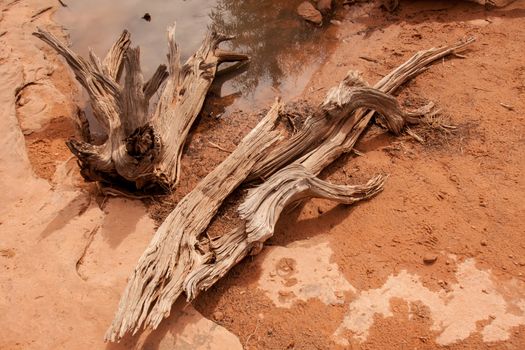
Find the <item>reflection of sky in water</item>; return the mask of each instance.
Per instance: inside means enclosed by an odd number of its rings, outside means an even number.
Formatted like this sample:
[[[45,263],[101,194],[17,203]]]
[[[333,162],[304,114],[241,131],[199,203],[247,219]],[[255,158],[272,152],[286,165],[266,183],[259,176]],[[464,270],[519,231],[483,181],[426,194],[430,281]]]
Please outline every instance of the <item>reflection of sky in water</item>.
[[[295,10],[300,0],[276,1],[260,0],[112,0],[70,0],[67,7],[60,10],[57,14],[57,20],[65,26],[69,31],[74,50],[83,56],[87,56],[88,48],[92,48],[98,56],[103,56],[125,27],[131,32],[132,45],[140,46],[143,70],[146,80],[160,63],[165,63],[167,50],[166,37],[166,28],[174,22],[178,23],[176,37],[184,60],[190,56],[199,46],[208,27],[237,36],[234,42],[228,45],[236,50],[249,54],[252,58],[247,70],[226,82],[218,89],[221,95],[229,95],[239,91],[243,95],[228,103],[234,108],[256,108],[265,107],[275,96],[280,95],[286,100],[301,93],[324,55],[322,46],[318,41],[321,30],[307,24],[297,17]],[[307,52],[303,47],[309,44],[315,46],[316,50]],[[141,18],[146,13],[151,14],[151,23]]]

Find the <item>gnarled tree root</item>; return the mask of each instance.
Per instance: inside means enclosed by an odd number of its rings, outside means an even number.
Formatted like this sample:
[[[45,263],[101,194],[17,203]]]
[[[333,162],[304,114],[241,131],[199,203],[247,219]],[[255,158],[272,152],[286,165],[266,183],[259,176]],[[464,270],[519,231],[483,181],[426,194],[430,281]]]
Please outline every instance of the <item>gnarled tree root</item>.
[[[175,42],[175,25],[168,29],[168,65],[161,64],[149,80],[144,82],[140,64],[140,49],[131,47],[130,33],[124,31],[102,61],[91,51],[87,61],[76,54],[49,32],[39,29],[33,34],[51,46],[54,50],[65,58],[78,80],[88,93],[95,118],[102,127],[107,139],[99,146],[86,141],[71,140],[67,142],[68,147],[78,159],[82,174],[87,181],[99,181],[134,191],[141,190],[146,193],[167,192],[177,184],[180,174],[180,160],[184,144],[190,129],[201,109],[206,95],[221,63],[248,60],[246,55],[222,50],[218,48],[219,43],[233,38],[213,32],[208,33],[200,48],[181,67],[179,51]],[[150,114],[150,99],[161,88],[160,99]],[[87,124],[82,134],[90,134]],[[121,83],[122,71],[125,70],[125,77]]]

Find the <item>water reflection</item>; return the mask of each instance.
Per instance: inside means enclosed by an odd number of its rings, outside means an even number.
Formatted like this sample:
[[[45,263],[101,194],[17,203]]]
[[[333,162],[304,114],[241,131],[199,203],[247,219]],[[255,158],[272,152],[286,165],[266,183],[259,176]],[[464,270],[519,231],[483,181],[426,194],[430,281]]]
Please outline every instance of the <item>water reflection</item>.
[[[252,57],[249,68],[246,73],[232,80],[231,85],[226,87],[241,90],[246,99],[251,102],[255,102],[264,97],[278,93],[287,98],[301,92],[318,64],[322,58],[322,47],[313,55],[309,55],[305,47],[318,41],[321,31],[299,19],[295,11],[296,7],[300,1],[268,1],[248,0],[244,1],[230,0],[221,0],[209,15],[212,20],[212,29],[237,36],[230,46],[236,50],[246,52]]]
[[[253,58],[242,74],[217,81],[212,91],[216,96],[227,97],[223,101],[223,110],[255,108],[266,106],[277,95],[290,99],[301,92],[324,57],[326,46],[321,39],[322,29],[307,24],[296,15],[295,10],[301,0],[281,1],[257,0],[148,0],[92,0],[88,1],[70,0],[67,7],[57,12],[57,20],[69,30],[73,48],[82,55],[87,55],[89,46],[99,55],[104,54],[125,27],[131,32],[133,45],[140,45],[144,75],[149,78],[159,63],[166,61],[166,29],[169,24],[177,21],[177,39],[184,59],[189,57],[199,46],[208,27],[238,37],[228,45],[235,49],[248,54]],[[151,22],[142,19],[145,13],[151,14]]]

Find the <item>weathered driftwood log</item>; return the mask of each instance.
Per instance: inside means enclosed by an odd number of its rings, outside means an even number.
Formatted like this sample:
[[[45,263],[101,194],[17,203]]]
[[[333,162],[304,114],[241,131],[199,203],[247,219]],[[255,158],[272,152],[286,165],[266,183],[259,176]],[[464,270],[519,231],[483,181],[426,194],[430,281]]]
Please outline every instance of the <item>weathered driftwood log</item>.
[[[216,254],[215,261],[199,266],[193,266],[192,271],[186,279],[184,288],[188,301],[193,300],[199,292],[207,289],[220,279],[236,264],[249,254],[255,254],[259,252],[264,240],[252,241],[248,240],[247,228],[255,226],[248,222],[212,241],[210,245]],[[317,174],[342,154],[351,151],[374,115],[374,111],[360,110],[344,117],[344,122],[342,126],[332,131],[329,137],[325,138],[322,144],[300,157],[295,153],[292,157],[297,159],[290,165],[299,164],[312,174]],[[431,63],[464,48],[473,42],[473,37],[452,45],[427,50],[419,52],[378,82],[374,87],[386,93],[392,93],[406,82],[428,68]],[[267,213],[259,212],[249,209],[250,203],[246,201],[240,207],[241,215],[252,212],[248,219],[266,216]],[[407,113],[410,120],[417,114],[429,113],[429,105],[413,113]],[[292,138],[288,143],[277,147],[283,147],[281,152],[294,147],[296,141]],[[286,167],[287,161],[281,160],[280,166]],[[276,181],[269,176],[264,183]],[[279,157],[279,153],[273,152],[273,159]],[[263,238],[270,237],[273,233],[267,232]],[[277,175],[274,170],[269,170],[273,177]],[[252,202],[257,203],[263,200],[260,193],[261,200]],[[266,161],[266,165],[270,163],[271,159]],[[275,216],[272,220],[278,220]]]
[[[265,187],[267,183],[278,181],[276,171],[298,164],[303,166],[305,170],[315,175],[319,173],[342,154],[351,151],[355,144],[376,112],[362,109],[348,115],[341,114],[344,123],[333,130],[328,137],[323,137],[322,144],[301,156],[294,152],[290,153],[288,160],[279,158],[281,153],[291,149],[296,149],[297,138],[292,138],[276,147],[281,151],[270,153],[265,164],[273,163],[278,165],[268,169],[265,181],[259,188]],[[210,246],[216,254],[215,261],[199,266],[194,266],[185,281],[184,288],[188,301],[192,300],[202,291],[207,289],[220,279],[236,264],[249,254],[256,254],[261,250],[263,241],[273,235],[273,231],[265,234],[264,239],[257,241],[249,240],[247,232],[250,227],[257,226],[248,221],[211,242]],[[429,65],[433,62],[462,49],[473,42],[473,37],[452,45],[427,50],[419,52],[378,82],[374,88],[387,93],[392,93],[410,79],[427,69]],[[268,212],[256,211],[248,208],[252,205],[247,199],[239,208],[240,214],[249,220],[267,216]],[[351,72],[339,86],[339,90],[352,86],[364,85],[355,74]],[[431,103],[417,111],[403,113],[406,120],[413,122],[416,115],[430,113]],[[330,101],[330,96],[339,95],[336,88],[328,93],[324,106],[334,106],[334,100]],[[394,125],[400,120],[395,117],[390,120],[390,125]],[[322,125],[307,132],[312,132],[325,129]],[[308,124],[313,122],[307,120],[303,129],[300,133],[308,129]],[[259,201],[263,200],[264,195],[259,191]],[[318,115],[318,111],[308,119],[314,119]],[[257,167],[252,175],[259,171],[263,167]],[[266,195],[270,196],[274,193],[267,190]],[[334,122],[334,120],[327,118],[325,122]],[[272,220],[277,220],[278,216],[274,216]],[[252,199],[251,203],[259,203]],[[394,127],[393,131],[400,130]],[[376,186],[382,187],[382,183]],[[372,186],[370,190],[375,191]],[[245,215],[251,212],[250,216]],[[278,163],[274,159],[279,159]]]
[[[43,40],[65,58],[78,80],[88,93],[94,116],[107,136],[102,145],[96,145],[83,141],[71,140],[67,142],[68,147],[78,159],[82,175],[89,181],[101,181],[115,186],[148,192],[165,191],[175,187],[180,175],[180,160],[184,144],[190,129],[201,109],[206,95],[221,63],[248,60],[248,56],[221,50],[217,46],[222,42],[233,38],[213,32],[208,33],[201,46],[187,61],[184,65],[180,66],[180,54],[175,41],[175,26],[168,28],[168,65],[160,65],[151,78],[145,82],[141,71],[139,47],[131,48],[130,33],[124,31],[102,61],[91,51],[88,61],[77,55],[50,33],[39,29],[33,34]],[[158,103],[150,114],[150,99],[163,86]],[[126,77],[120,82],[123,70]]]
[[[107,340],[116,341],[128,333],[135,333],[143,326],[157,327],[161,320],[169,315],[172,304],[183,291],[190,301],[202,290],[206,290],[246,255],[257,253],[265,240],[271,236],[280,212],[290,203],[307,197],[318,196],[346,203],[350,203],[370,197],[382,189],[384,178],[379,176],[360,186],[345,186],[331,185],[315,177],[320,171],[344,152],[350,151],[376,111],[380,112],[390,130],[399,134],[406,122],[412,120],[413,113],[405,113],[400,110],[396,100],[384,92],[392,92],[408,80],[426,69],[429,64],[472,43],[472,39],[449,46],[420,52],[380,81],[375,88],[368,88],[358,75],[350,73],[340,85],[329,92],[325,101],[306,122],[303,130],[289,140],[278,145],[268,153],[269,147],[277,137],[275,131],[267,141],[262,140],[255,148],[252,139],[265,137],[257,134],[263,130],[267,132],[277,117],[279,106],[275,105],[269,113],[226,160],[181,201],[161,226],[140,260],[129,281],[112,324],[105,336]],[[205,231],[223,200],[240,184],[248,179],[264,178],[264,182],[250,192],[239,210],[244,221],[235,230],[210,240]]]
[[[180,295],[186,272],[194,264],[199,265],[213,260],[213,251],[209,248],[210,243],[208,238],[201,234],[206,228],[224,200],[250,173],[254,165],[264,157],[268,148],[281,139],[278,132],[273,130],[282,106],[278,100],[257,126],[243,139],[234,152],[200,182],[192,192],[184,197],[159,228],[153,240],[145,251],[132,275],[120,304],[116,319],[106,338],[112,340],[117,340],[129,331],[136,332],[142,323],[150,324],[156,327],[164,317],[169,314],[173,301]],[[190,232],[196,234],[185,234]]]

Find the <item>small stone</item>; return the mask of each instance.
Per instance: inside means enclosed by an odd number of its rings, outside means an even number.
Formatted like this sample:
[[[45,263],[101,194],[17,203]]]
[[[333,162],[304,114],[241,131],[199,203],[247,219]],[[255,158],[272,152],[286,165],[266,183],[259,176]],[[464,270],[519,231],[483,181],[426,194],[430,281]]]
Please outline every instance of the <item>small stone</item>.
[[[468,24],[479,27],[483,27],[489,25],[490,23],[489,21],[482,19],[473,19],[475,20],[471,20],[467,21]]]
[[[428,265],[430,265],[436,262],[437,258],[437,256],[435,255],[425,255],[423,259],[423,262]]]
[[[480,242],[481,246],[487,246],[487,241],[483,240],[481,241]]]
[[[333,25],[339,26],[343,23],[340,21],[335,19],[331,19],[333,20],[330,20],[330,23]]]
[[[329,12],[332,8],[332,0],[317,0],[317,2],[316,6],[319,11],[324,14]]]
[[[305,1],[299,5],[297,9],[297,13],[307,21],[309,21],[315,24],[320,25],[322,24],[322,15],[310,2],[306,1]]]
[[[284,297],[288,297],[292,294],[290,293],[292,292],[288,291],[281,290],[278,292],[279,296]]]
[[[219,322],[223,320],[224,319],[224,315],[221,311],[217,311],[213,313],[213,318],[214,320]]]
[[[284,286],[287,287],[291,287],[297,284],[298,282],[299,281],[295,278],[289,278],[291,279],[286,279],[283,283]]]
[[[443,280],[439,280],[438,283],[438,285],[442,288],[448,293],[452,291],[451,287],[450,286],[447,282]]]
[[[323,214],[324,212],[324,210],[320,207],[318,207],[317,210],[319,215]]]
[[[24,97],[21,97],[18,101],[18,106],[23,106],[25,105],[30,101],[29,98],[22,96]]]

